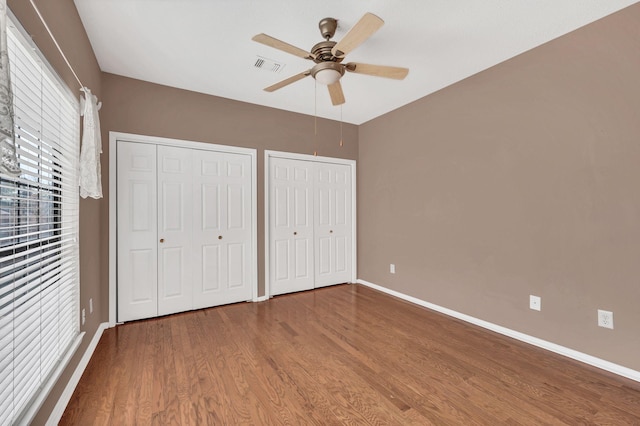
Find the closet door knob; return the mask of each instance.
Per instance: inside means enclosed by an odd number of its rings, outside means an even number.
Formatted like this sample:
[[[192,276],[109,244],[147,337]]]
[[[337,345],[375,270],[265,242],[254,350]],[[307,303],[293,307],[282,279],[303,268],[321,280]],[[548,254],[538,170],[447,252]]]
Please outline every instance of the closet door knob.
[[[328,231],[331,233],[333,233],[333,230]]]
[[[158,241],[161,243],[164,243],[165,240],[162,238]]]
[[[220,234],[218,237],[219,241],[220,240],[223,238]]]
[[[295,235],[293,236],[297,235],[297,232],[294,231],[293,235]]]

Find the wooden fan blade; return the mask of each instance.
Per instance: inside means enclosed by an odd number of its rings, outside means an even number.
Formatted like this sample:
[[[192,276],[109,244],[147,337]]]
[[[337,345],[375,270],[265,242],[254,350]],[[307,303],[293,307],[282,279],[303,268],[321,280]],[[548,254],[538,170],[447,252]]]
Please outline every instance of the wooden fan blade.
[[[375,76],[400,80],[404,79],[408,75],[409,69],[407,68],[367,64],[361,63],[347,63],[345,66],[346,70],[351,72]]]
[[[340,81],[339,80],[332,84],[327,86],[328,88],[332,103],[335,106],[340,105],[345,103],[344,93],[343,93]]]
[[[275,84],[264,89],[264,90],[268,92],[272,92],[302,79],[310,75],[310,69],[299,74],[290,77]]]
[[[361,44],[378,30],[385,22],[377,16],[370,13],[366,13],[347,33],[332,49],[332,54],[337,57],[343,57]]]
[[[305,59],[314,59],[315,56],[311,53],[282,41],[274,38],[265,34],[261,33],[253,37],[252,40],[265,45],[285,52]]]

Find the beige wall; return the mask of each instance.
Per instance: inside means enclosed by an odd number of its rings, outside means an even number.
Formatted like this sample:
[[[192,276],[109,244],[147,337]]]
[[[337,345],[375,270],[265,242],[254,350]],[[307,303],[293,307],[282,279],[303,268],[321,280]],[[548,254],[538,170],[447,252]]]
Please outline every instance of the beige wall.
[[[340,122],[318,119],[318,136],[314,138],[314,121],[313,117],[197,93],[104,73],[102,83],[104,96],[101,116],[104,140],[108,140],[108,131],[115,131],[253,148],[257,149],[258,169],[258,263],[259,295],[264,293],[264,149],[311,154],[315,151],[322,156],[356,159],[358,154],[358,126],[343,124],[343,147],[339,147],[340,131]],[[102,249],[105,253],[108,248],[108,214],[105,204],[102,214]],[[103,259],[103,310],[108,306],[106,255]],[[108,147],[105,147],[102,166],[104,171],[109,170]],[[107,184],[105,175],[103,185]]]
[[[358,260],[360,278],[419,298],[491,322],[635,369],[640,370],[640,141],[640,5],[636,5],[365,124],[360,127]],[[597,308],[614,311],[615,331],[597,327]],[[542,297],[542,312],[528,310],[529,293]],[[389,275],[389,263],[396,263],[397,274]]]
[[[81,280],[80,291],[81,308],[86,308],[87,316],[85,325],[80,328],[87,333],[79,349],[41,409],[33,424],[43,424],[49,416],[72,373],[75,369],[100,323],[104,321],[104,313],[100,309],[100,287],[101,283],[99,230],[96,225],[100,218],[102,201],[89,199],[80,201],[80,276]],[[101,97],[101,73],[92,49],[72,0],[37,1],[39,8],[83,83],[97,96]],[[78,84],[51,40],[28,0],[8,0],[8,6],[21,23],[54,68],[75,94],[80,94]],[[89,298],[94,299],[94,313],[89,315]]]

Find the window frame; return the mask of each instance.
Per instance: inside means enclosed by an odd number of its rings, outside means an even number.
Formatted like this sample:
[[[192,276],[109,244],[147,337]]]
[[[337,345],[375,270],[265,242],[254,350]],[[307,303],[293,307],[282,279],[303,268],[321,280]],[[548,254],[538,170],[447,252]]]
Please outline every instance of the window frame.
[[[78,166],[80,146],[80,104],[78,99],[55,71],[10,10],[7,10],[7,32],[11,51],[19,48],[35,66],[41,82],[41,87],[25,87],[16,91],[16,81],[12,81],[15,100],[25,95],[25,88],[38,93],[41,105],[39,112],[34,113],[41,124],[40,133],[35,133],[27,127],[20,127],[20,118],[16,119],[16,144],[22,172],[18,177],[0,175],[0,187],[8,192],[15,191],[13,199],[0,204],[0,209],[5,204],[15,203],[14,216],[7,221],[4,216],[0,222],[3,231],[8,222],[10,232],[0,232],[0,258],[0,297],[11,301],[13,308],[4,310],[0,303],[0,313],[16,322],[20,302],[35,305],[19,319],[40,321],[39,334],[26,336],[39,347],[37,359],[38,374],[26,374],[27,384],[13,380],[8,382],[13,388],[9,397],[16,399],[16,387],[20,387],[24,397],[19,406],[0,413],[9,413],[9,417],[0,417],[0,422],[30,423],[40,408],[80,345],[85,334],[80,327],[79,227]],[[3,333],[8,330],[13,334],[10,366],[12,376],[18,374],[13,370],[22,360],[17,358],[18,339],[15,335],[17,326],[0,328]],[[44,323],[51,311],[55,311],[55,316],[64,326],[54,326]],[[17,64],[11,60],[16,56],[16,52],[9,54],[13,78]],[[36,303],[30,297],[22,298],[24,294],[37,291]],[[16,283],[20,283],[24,289],[17,290]],[[8,269],[19,262],[20,268]],[[55,355],[47,353],[53,347]],[[40,309],[40,316],[32,314]],[[26,140],[20,135],[29,135]],[[2,292],[3,283],[7,290]],[[31,217],[38,218],[32,223]]]

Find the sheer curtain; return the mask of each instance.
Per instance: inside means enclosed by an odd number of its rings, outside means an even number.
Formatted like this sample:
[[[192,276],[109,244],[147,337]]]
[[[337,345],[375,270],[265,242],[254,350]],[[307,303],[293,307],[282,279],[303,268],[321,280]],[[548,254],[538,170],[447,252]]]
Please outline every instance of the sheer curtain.
[[[84,93],[85,97],[81,99],[80,114],[84,116],[82,142],[80,158],[80,173],[79,178],[80,192],[80,196],[84,198],[90,197],[97,199],[102,198],[100,154],[102,154],[100,126],[98,111],[102,105],[86,86],[81,89]]]

